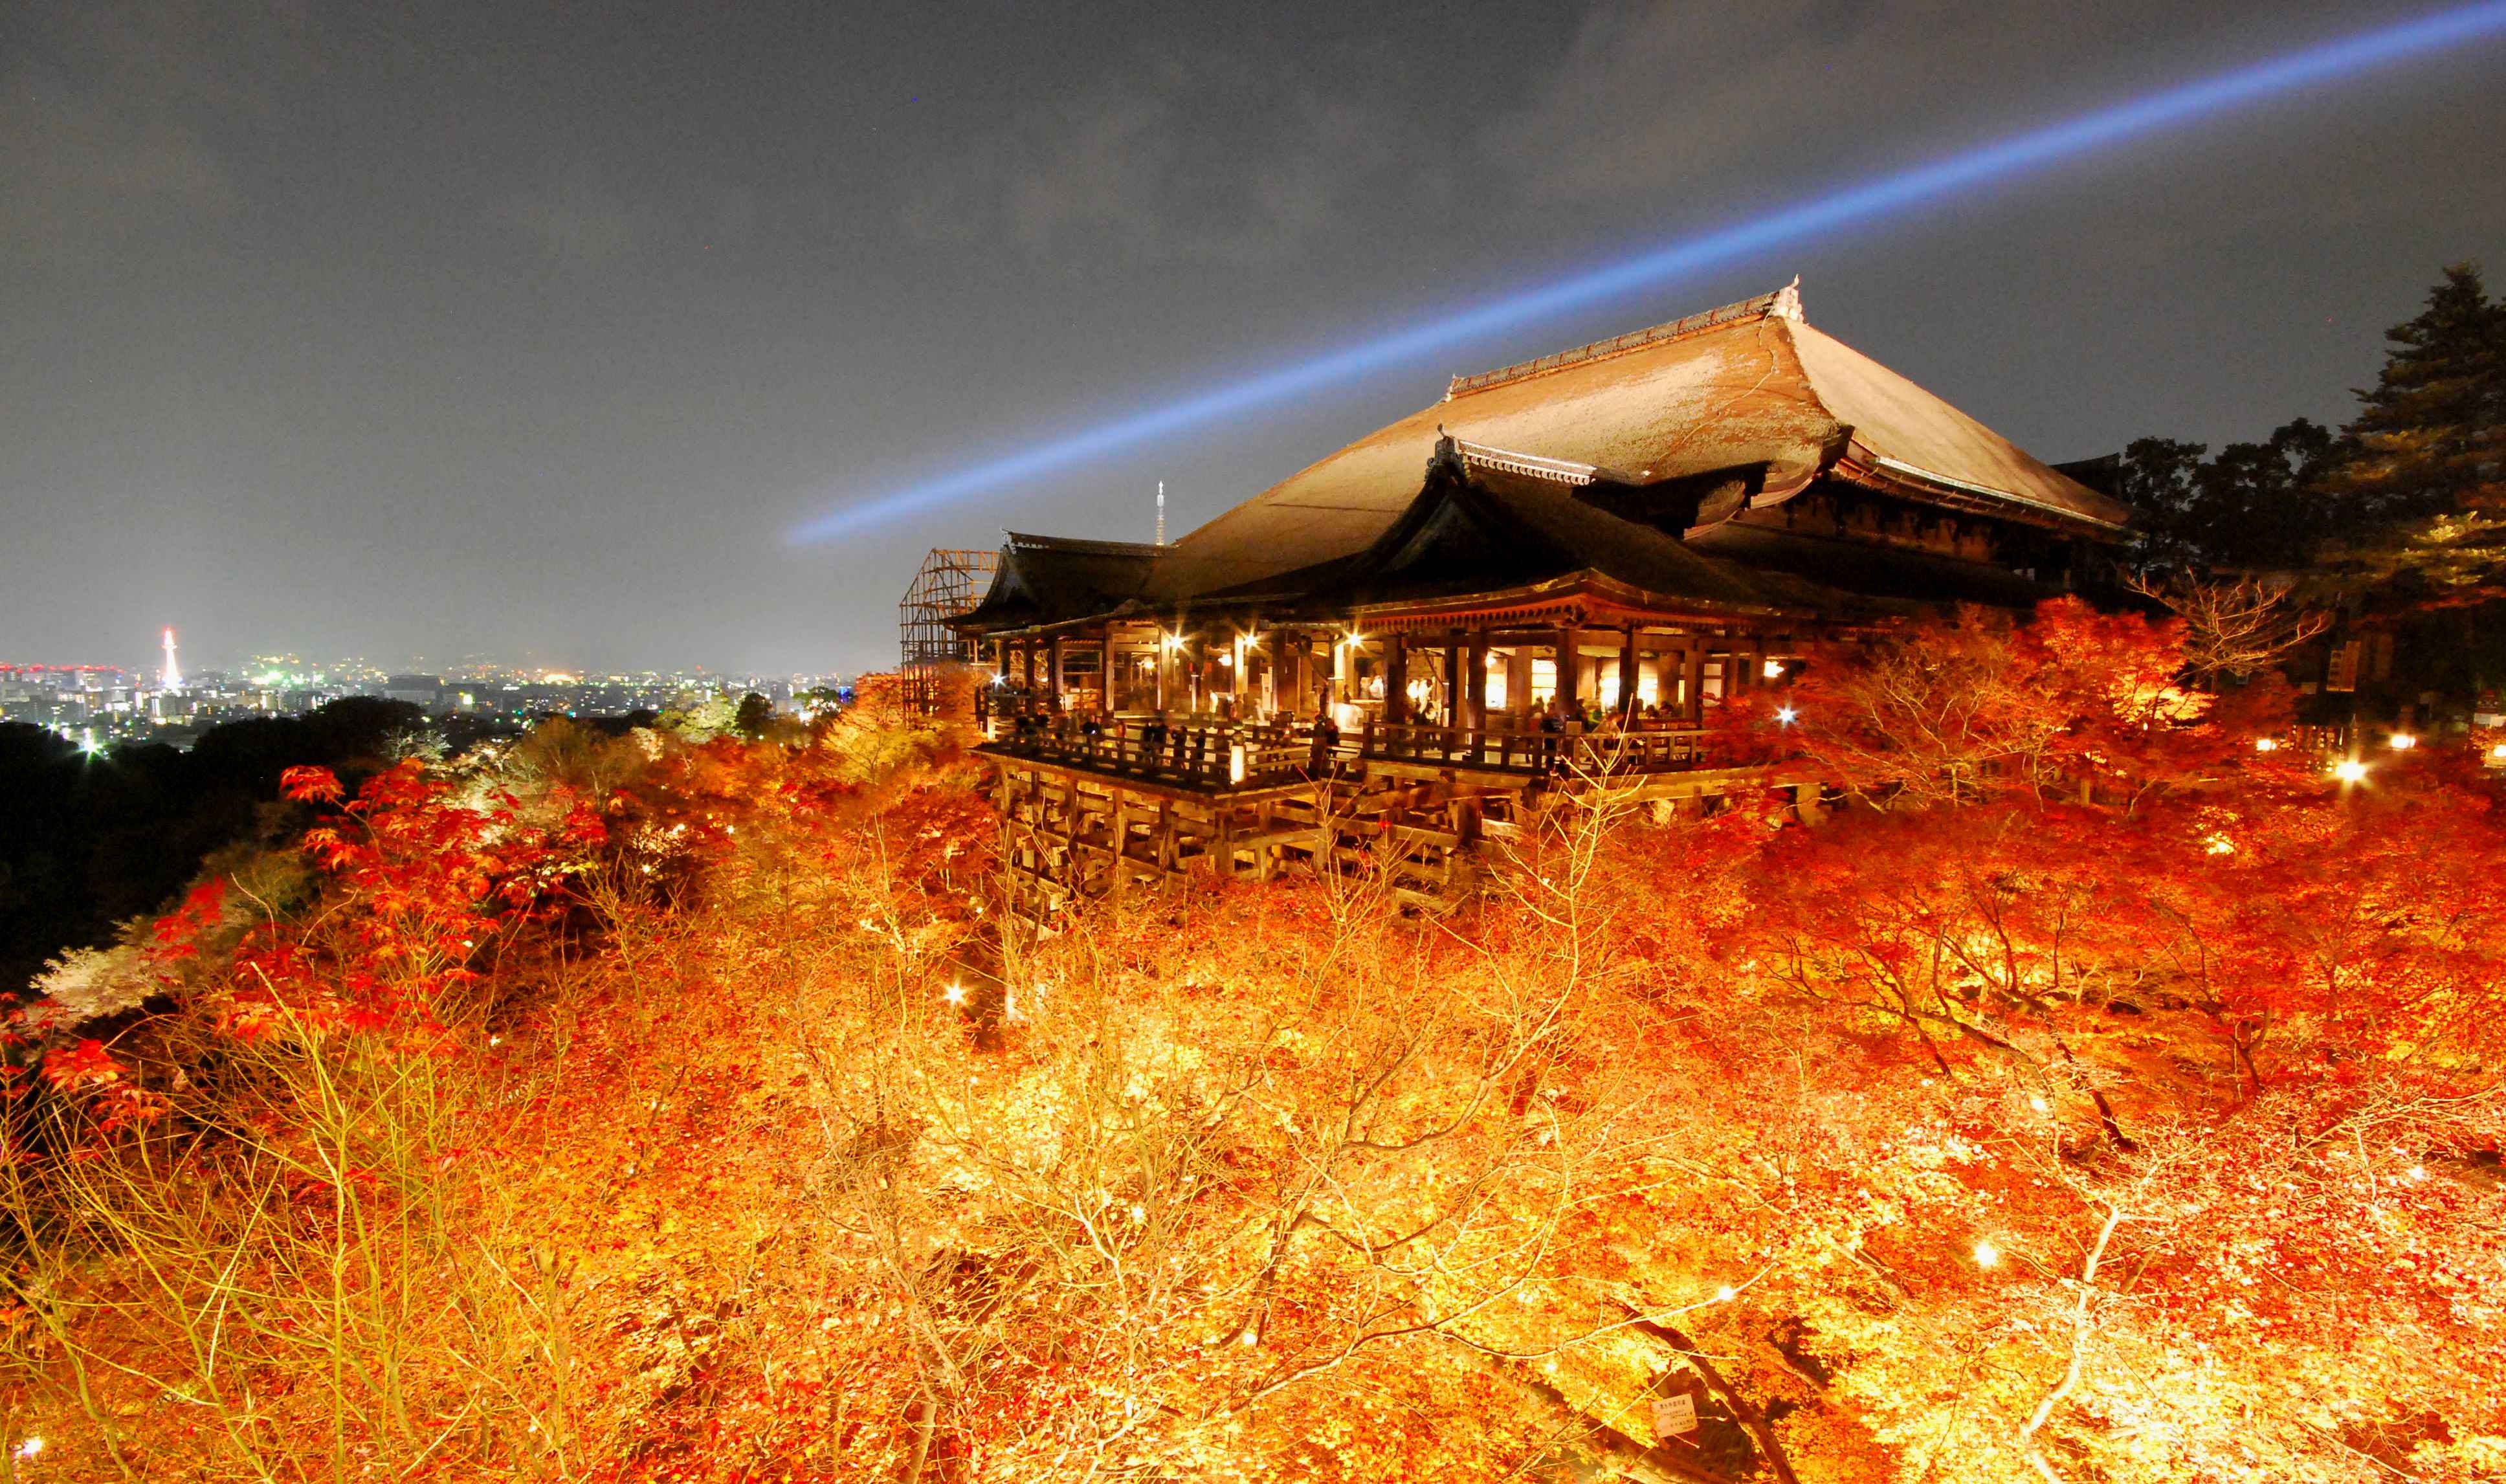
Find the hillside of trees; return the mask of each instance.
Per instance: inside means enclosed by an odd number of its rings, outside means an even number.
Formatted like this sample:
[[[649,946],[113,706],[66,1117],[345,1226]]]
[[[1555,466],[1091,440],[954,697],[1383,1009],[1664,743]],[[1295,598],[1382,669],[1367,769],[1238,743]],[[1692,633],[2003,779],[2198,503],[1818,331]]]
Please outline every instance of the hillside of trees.
[[[1069,1480],[1074,1479],[2472,1480],[2506,1472],[2506,1098],[2498,1079],[2506,849],[2496,780],[2459,746],[2392,754],[2346,782],[2286,746],[2287,689],[2189,687],[2188,626],[2058,603],[2021,624],[1970,613],[1812,665],[1784,717],[1731,712],[1719,746],[1813,762],[1840,786],[1815,826],[1773,797],[1670,819],[1561,790],[1517,840],[1489,843],[1489,892],[1449,916],[1401,910],[1373,872],[1185,882],[1032,924],[1006,914],[993,822],[955,729],[869,702],[803,735],[707,740],[552,726],[495,757],[283,777],[302,833],[219,865],[156,927],[51,976],[72,1000],[120,975],[145,1004],[81,1024],[62,999],[19,1007],[0,1196],[12,1247],[0,1396],[18,1479]],[[1658,1435],[1656,1404],[1694,1406],[1694,1431]]]
[[[108,944],[124,920],[157,912],[180,893],[210,854],[234,843],[290,834],[304,823],[277,798],[277,780],[288,765],[324,764],[353,779],[381,766],[403,739],[425,722],[415,705],[355,696],[302,717],[254,719],[213,726],[187,752],[163,744],[122,747],[93,758],[52,730],[21,723],[0,723],[0,985],[19,987],[62,950]]]

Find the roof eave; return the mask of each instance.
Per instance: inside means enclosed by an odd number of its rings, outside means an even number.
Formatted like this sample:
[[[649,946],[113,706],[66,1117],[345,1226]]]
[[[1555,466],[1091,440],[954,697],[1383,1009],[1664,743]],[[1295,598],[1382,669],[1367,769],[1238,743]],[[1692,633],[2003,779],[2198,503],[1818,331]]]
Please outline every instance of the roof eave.
[[[1847,480],[1885,492],[1977,513],[1988,514],[2110,541],[2124,539],[2130,532],[2128,519],[2112,520],[2017,492],[1964,480],[1886,456],[1856,443],[1850,453],[1837,461],[1832,472]]]
[[[1597,599],[1605,610],[1668,621],[1721,622],[1768,618],[1808,618],[1821,616],[1816,611],[1766,604],[1750,604],[1657,594],[1588,568],[1526,585],[1437,598],[1390,601],[1356,605],[1351,614],[1360,621],[1406,628],[1427,626],[1438,620],[1492,611],[1517,610],[1547,611],[1581,598]]]

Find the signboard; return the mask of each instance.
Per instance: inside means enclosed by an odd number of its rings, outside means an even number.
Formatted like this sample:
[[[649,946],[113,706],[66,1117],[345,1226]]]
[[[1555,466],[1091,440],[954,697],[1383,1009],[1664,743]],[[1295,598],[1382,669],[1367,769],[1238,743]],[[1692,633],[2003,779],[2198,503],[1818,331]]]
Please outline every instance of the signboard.
[[[1658,1438],[1665,1441],[1693,1434],[1698,1431],[1699,1421],[1695,1398],[1691,1395],[1682,1394],[1656,1397],[1652,1404],[1654,1426]]]
[[[2328,662],[2324,690],[2328,692],[2350,692],[2355,691],[2363,644],[2354,639],[2334,649]]]

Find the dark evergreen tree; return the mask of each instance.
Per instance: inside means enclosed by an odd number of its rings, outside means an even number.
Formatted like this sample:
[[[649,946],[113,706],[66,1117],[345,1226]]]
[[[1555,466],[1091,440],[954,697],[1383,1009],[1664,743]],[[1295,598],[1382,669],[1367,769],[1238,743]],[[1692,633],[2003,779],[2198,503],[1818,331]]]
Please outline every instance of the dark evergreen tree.
[[[2450,265],[2418,316],[2388,331],[2390,349],[2376,386],[2357,392],[2362,407],[2326,459],[2317,485],[2342,512],[2342,524],[2363,527],[2358,538],[2344,542],[2342,555],[2374,575],[2414,578],[2440,595],[2494,594],[2506,573],[2506,304],[2489,299],[2476,265]]]
[[[2205,445],[2164,439],[2142,439],[2130,445],[2120,460],[2118,493],[2143,516],[2137,565],[2186,575],[2224,570],[2285,570],[2305,566],[2324,541],[2338,536],[2342,510],[2315,488],[2312,477],[2335,441],[2329,429],[2300,418],[2275,430],[2266,442],[2231,443],[2207,460]]]

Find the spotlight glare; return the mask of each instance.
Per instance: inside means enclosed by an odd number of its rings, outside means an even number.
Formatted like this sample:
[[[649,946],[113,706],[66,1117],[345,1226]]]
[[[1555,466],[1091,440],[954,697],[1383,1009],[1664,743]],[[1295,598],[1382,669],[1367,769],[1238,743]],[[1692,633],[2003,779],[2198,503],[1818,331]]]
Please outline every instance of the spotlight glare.
[[[2358,784],[2366,778],[2368,770],[2364,762],[2355,759],[2346,759],[2336,764],[2332,771],[2336,779],[2345,784]]]
[[[900,515],[1111,455],[1256,407],[1359,378],[1381,370],[1670,283],[2056,163],[2418,55],[2453,52],[2506,31],[2506,0],[2481,0],[2227,70],[1813,196],[1504,296],[1485,299],[1352,345],[1254,372],[1242,378],[1063,436],[1031,438],[1018,451],[880,493],[803,521],[786,538],[794,546],[827,541]]]

